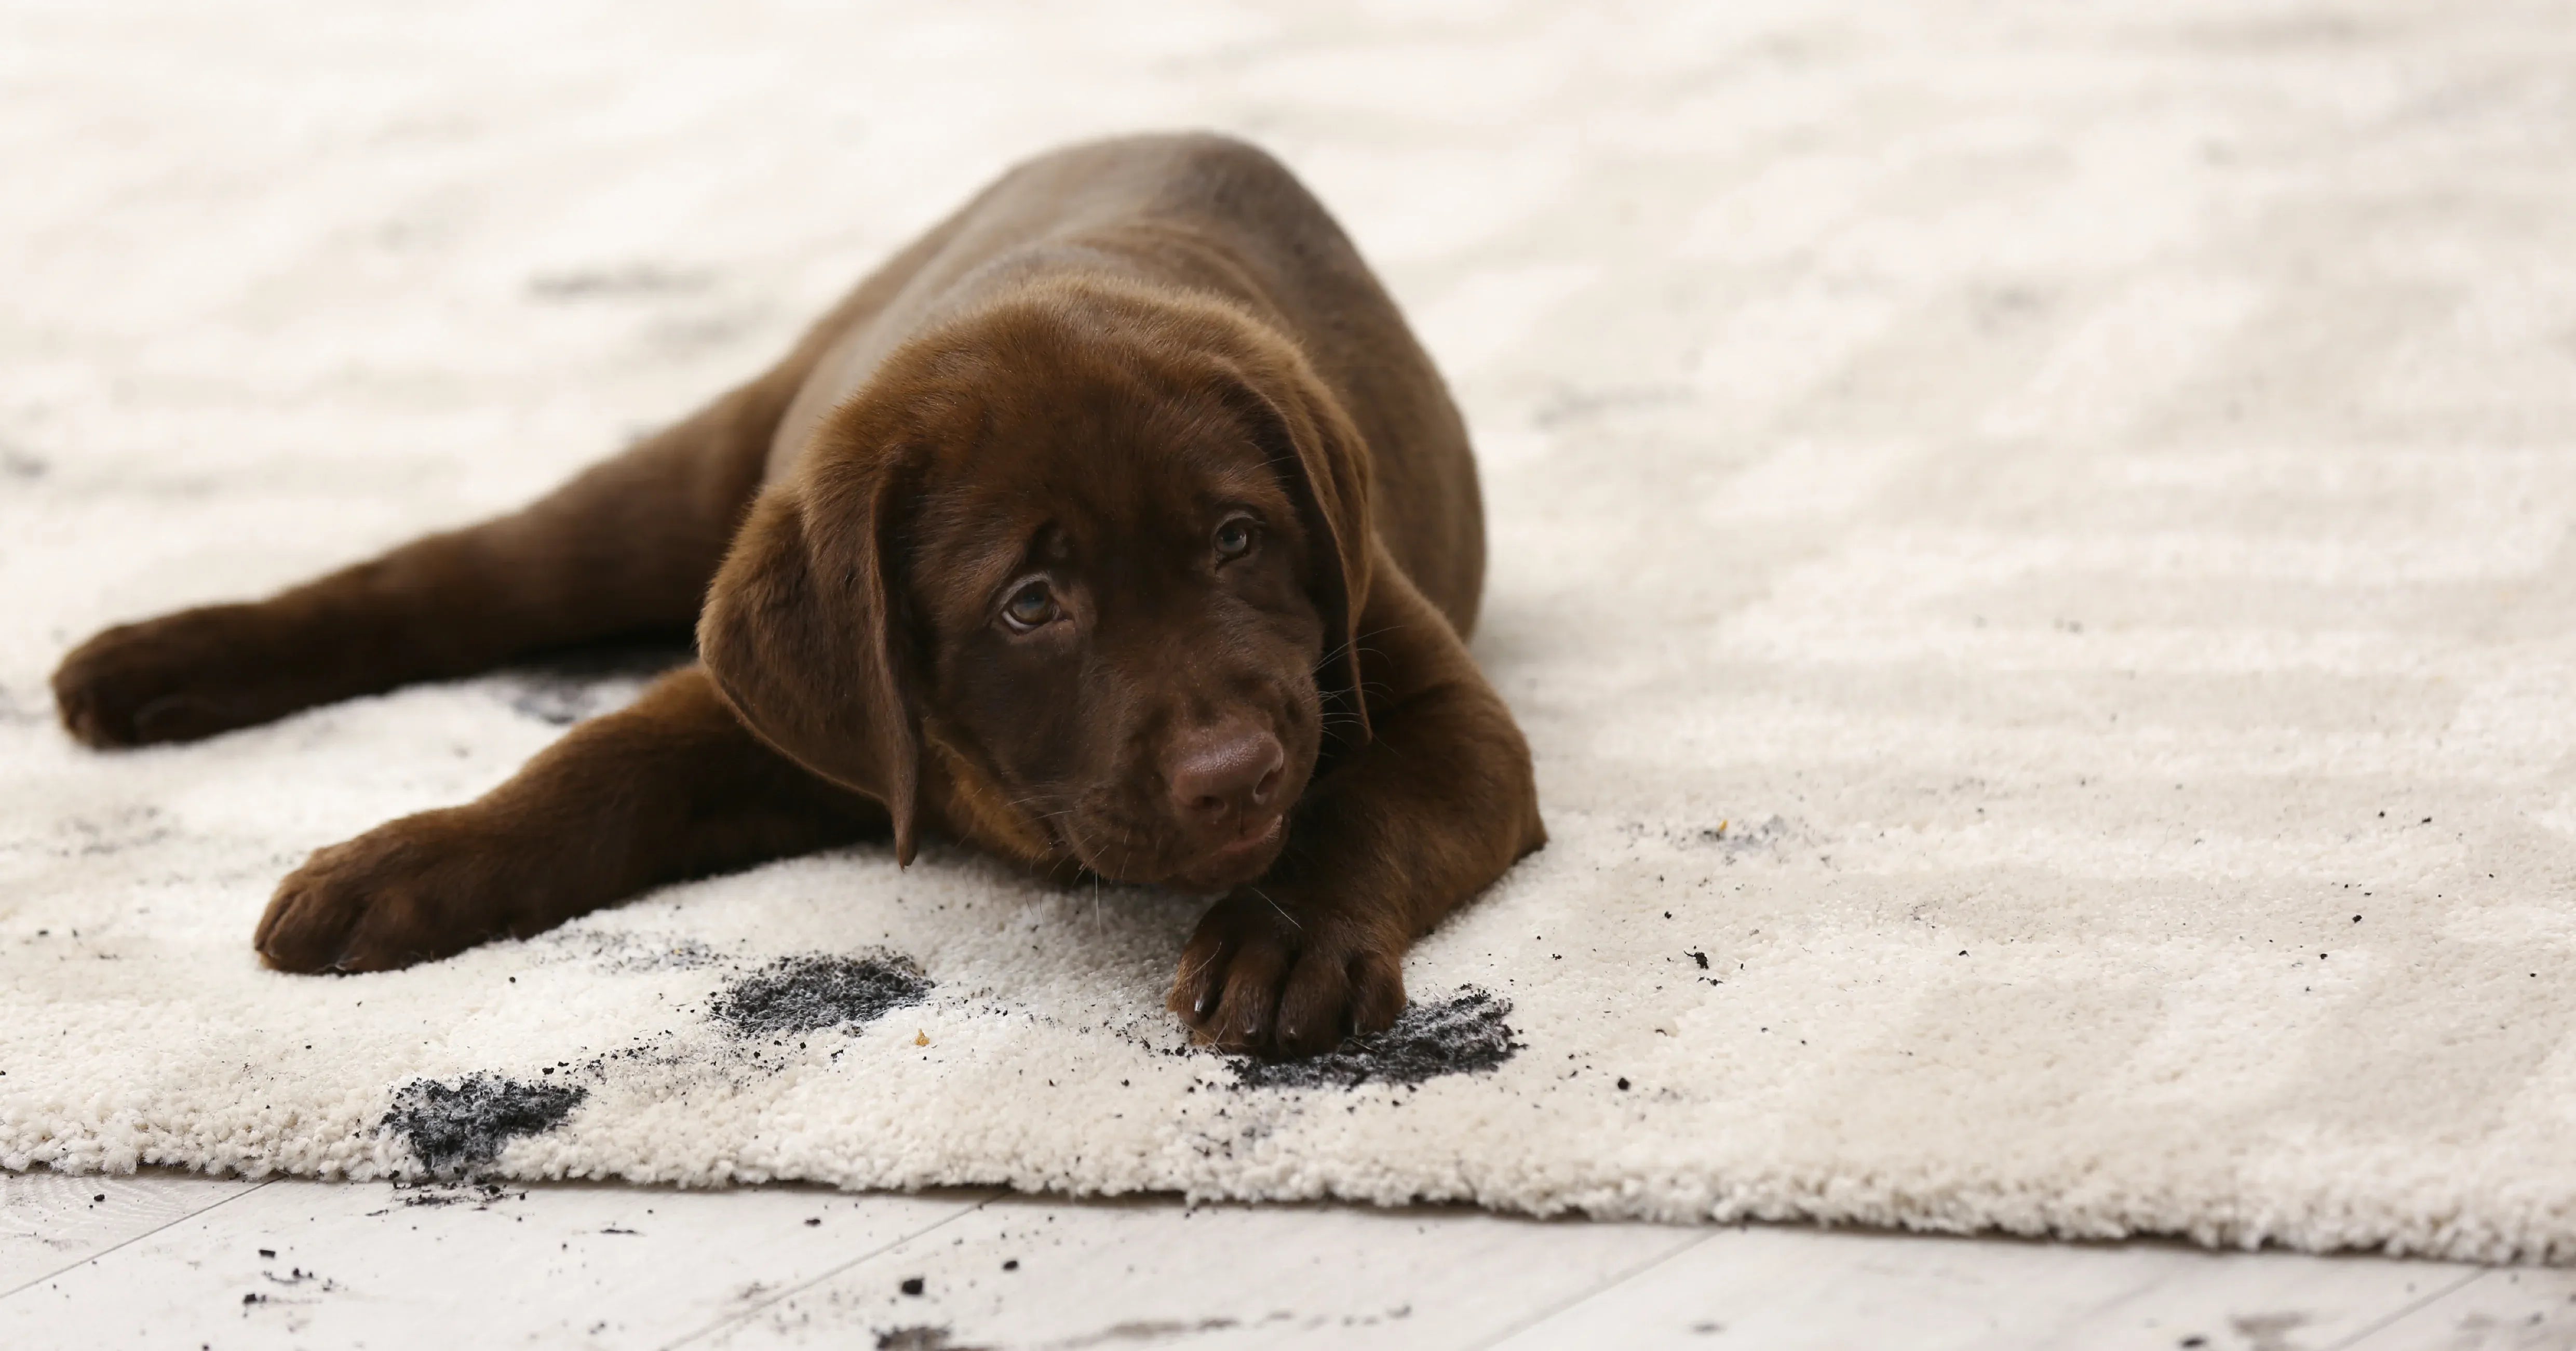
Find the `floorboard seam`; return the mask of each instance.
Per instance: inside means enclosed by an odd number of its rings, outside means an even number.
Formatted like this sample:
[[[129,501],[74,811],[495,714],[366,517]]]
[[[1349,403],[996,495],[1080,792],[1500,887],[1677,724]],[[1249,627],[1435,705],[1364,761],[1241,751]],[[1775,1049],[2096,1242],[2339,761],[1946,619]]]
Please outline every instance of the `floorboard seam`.
[[[35,1277],[5,1292],[0,1292],[1,1303],[81,1266],[98,1261],[132,1244],[153,1236],[175,1225],[201,1216],[270,1185],[279,1179],[270,1176],[207,1205],[184,1213],[148,1230],[133,1235],[105,1248]]]
[[[1665,1252],[1636,1265],[1586,1290],[1569,1296],[1506,1328],[1474,1346],[1471,1351],[1487,1351],[1571,1308],[1615,1289],[1717,1238],[1724,1230],[1698,1235]]]
[[[903,1234],[815,1275],[807,1280],[783,1289],[756,1304],[724,1317],[661,1346],[657,1351],[673,1351],[755,1318],[762,1311],[874,1258],[978,1211],[1010,1193],[1008,1188],[996,1188],[976,1201],[916,1230]]]
[[[2455,1294],[2472,1284],[2492,1274],[2492,1268],[2483,1268],[2471,1272],[2444,1288],[2434,1291],[2395,1310],[2384,1317],[2329,1347],[2326,1351],[2348,1351],[2407,1317]]]

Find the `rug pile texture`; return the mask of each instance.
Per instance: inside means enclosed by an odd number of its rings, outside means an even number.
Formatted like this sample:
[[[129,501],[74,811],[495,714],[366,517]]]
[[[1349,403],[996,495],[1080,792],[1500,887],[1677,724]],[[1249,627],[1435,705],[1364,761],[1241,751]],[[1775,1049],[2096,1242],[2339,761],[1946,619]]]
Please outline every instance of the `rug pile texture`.
[[[1708,1220],[1743,1216],[2532,1259],[2576,1257],[2576,30],[2550,7],[2260,3],[1364,6],[142,5],[15,6],[0,22],[0,278],[0,1165],[905,1186],[951,1183],[1244,1198],[1456,1199],[1515,1211]],[[308,852],[394,815],[468,798],[644,680],[654,654],[556,662],[329,707],[196,746],[94,755],[55,727],[45,677],[64,649],[104,623],[273,589],[415,535],[508,508],[759,367],[847,283],[1014,158],[1074,136],[1177,125],[1230,129],[1270,145],[1340,213],[1449,372],[1480,447],[1494,549],[1479,657],[1531,734],[1553,841],[1413,956],[1409,1020],[1378,1046],[1284,1070],[1193,1052],[1159,1005],[1194,906],[1146,890],[1046,888],[958,850],[837,852],[662,891],[548,934],[399,974],[311,980],[261,970],[247,940],[273,883]]]

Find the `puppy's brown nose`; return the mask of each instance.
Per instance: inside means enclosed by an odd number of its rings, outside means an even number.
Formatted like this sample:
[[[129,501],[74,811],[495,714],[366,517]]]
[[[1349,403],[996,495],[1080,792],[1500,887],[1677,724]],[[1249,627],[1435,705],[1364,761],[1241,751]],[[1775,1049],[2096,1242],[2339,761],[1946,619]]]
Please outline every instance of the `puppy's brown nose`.
[[[1173,748],[1166,765],[1166,775],[1175,805],[1184,819],[1205,830],[1244,823],[1266,816],[1273,806],[1284,771],[1285,751],[1275,735],[1238,724],[1180,740]]]

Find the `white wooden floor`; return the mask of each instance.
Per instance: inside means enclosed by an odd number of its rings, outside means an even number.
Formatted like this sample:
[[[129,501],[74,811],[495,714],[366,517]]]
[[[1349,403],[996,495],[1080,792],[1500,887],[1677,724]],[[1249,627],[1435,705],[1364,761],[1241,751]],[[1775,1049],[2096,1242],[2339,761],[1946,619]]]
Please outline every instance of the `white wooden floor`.
[[[980,1190],[898,1197],[782,1187],[691,1193],[600,1185],[405,1190],[287,1180],[254,1183],[170,1174],[91,1178],[0,1172],[0,1348],[65,1347],[869,1347],[910,1349],[1191,1347],[2224,1348],[2289,1351],[2576,1347],[2576,1272],[2275,1254],[2214,1254],[2169,1244],[2065,1245],[1757,1227],[1695,1228],[1518,1220],[1462,1210],[1186,1206],[1164,1199],[1082,1203]]]

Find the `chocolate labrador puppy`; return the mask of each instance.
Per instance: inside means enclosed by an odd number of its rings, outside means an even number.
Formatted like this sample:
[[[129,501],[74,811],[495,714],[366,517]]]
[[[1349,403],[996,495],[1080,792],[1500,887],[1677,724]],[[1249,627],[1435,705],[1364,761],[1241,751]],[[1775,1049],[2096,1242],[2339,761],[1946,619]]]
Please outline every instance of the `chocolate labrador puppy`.
[[[629,708],[583,724],[476,803],[405,817],[317,853],[278,888],[254,935],[265,961],[287,971],[371,971],[434,959],[502,934],[526,936],[658,884],[873,837],[908,864],[924,831],[939,830],[1036,868],[1218,895],[1184,950],[1168,1004],[1202,1040],[1230,1050],[1305,1055],[1390,1024],[1404,1005],[1400,960],[1413,940],[1545,840],[1525,740],[1467,653],[1484,567],[1479,487],[1461,422],[1431,362],[1339,227],[1282,165],[1250,145],[1202,134],[1078,145],[1020,165],[867,278],[770,371],[516,514],[430,537],[257,603],[210,606],[104,631],[68,655],[53,682],[65,726],[94,747],[191,740],[412,681],[463,676],[551,646],[695,623],[700,662],[663,678]]]

